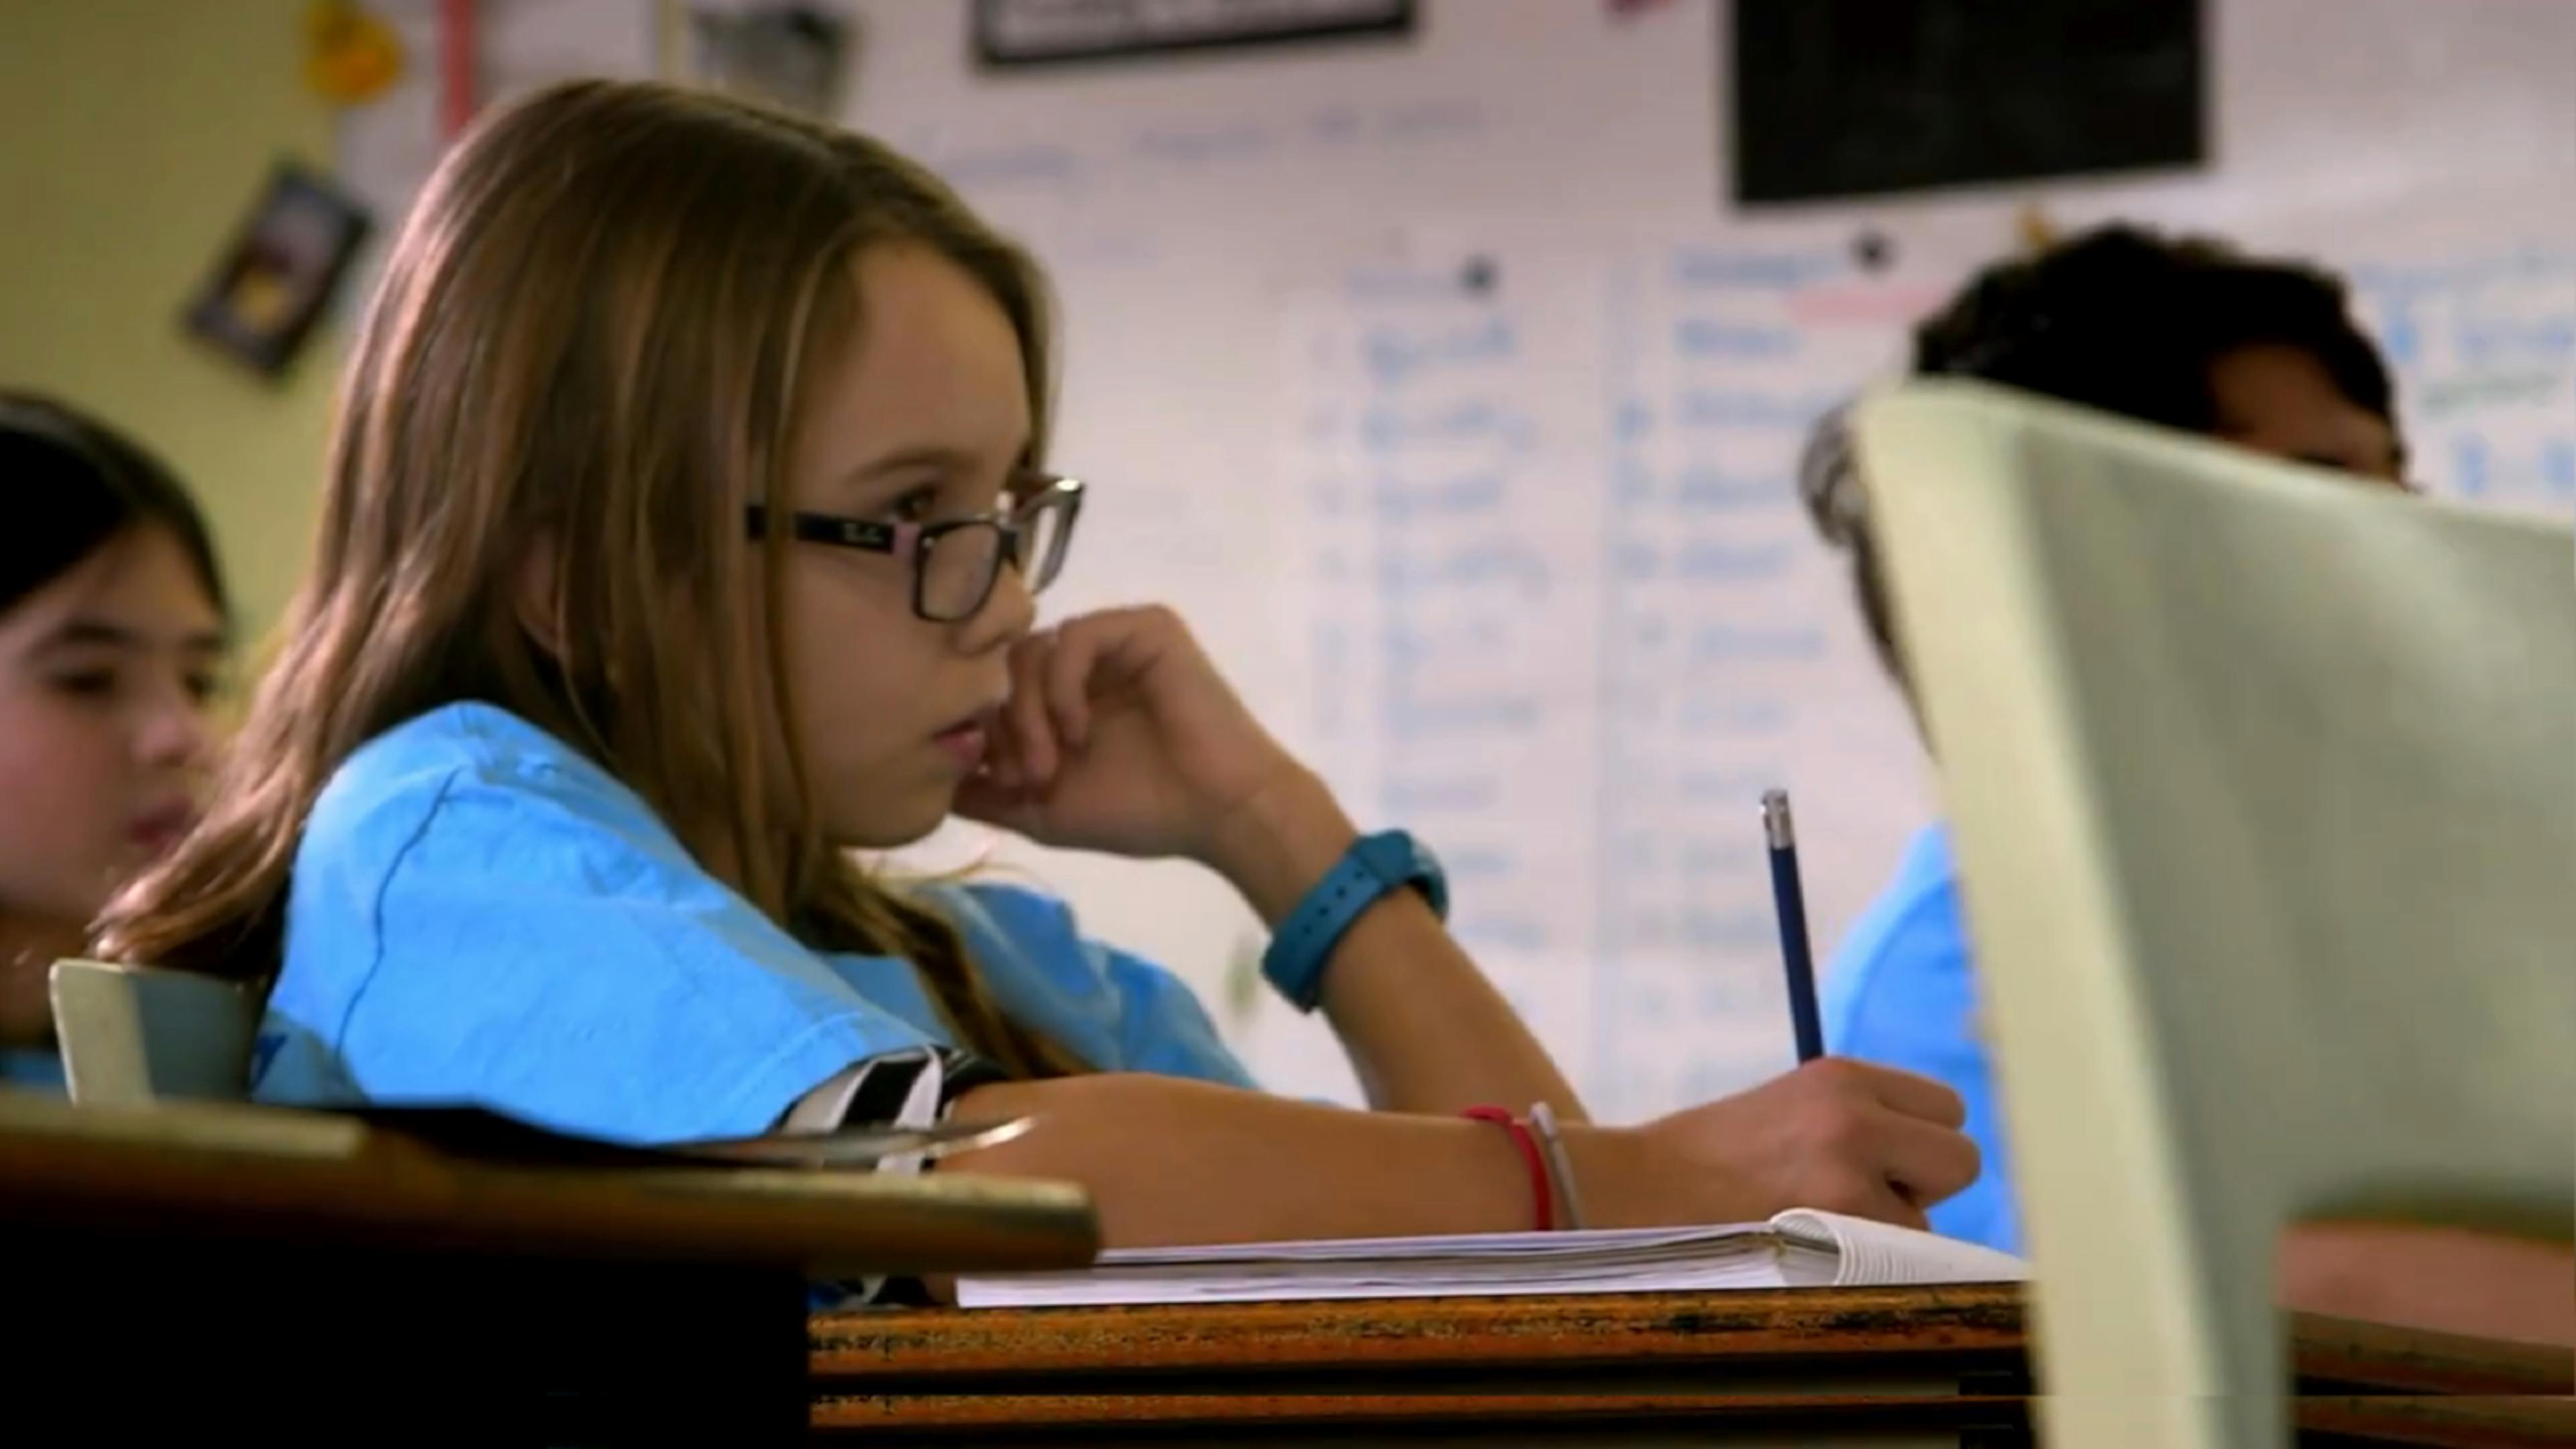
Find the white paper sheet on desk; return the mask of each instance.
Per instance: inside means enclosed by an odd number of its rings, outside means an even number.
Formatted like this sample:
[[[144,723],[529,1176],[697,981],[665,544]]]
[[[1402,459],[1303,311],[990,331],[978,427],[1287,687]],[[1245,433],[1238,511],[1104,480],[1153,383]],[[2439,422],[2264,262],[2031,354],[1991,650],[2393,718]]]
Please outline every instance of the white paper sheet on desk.
[[[1088,1270],[963,1277],[957,1285],[961,1307],[1005,1307],[1641,1292],[2022,1280],[2027,1274],[2022,1260],[1969,1243],[1832,1213],[1801,1209],[1758,1223],[1700,1227],[1297,1242],[1110,1251]]]

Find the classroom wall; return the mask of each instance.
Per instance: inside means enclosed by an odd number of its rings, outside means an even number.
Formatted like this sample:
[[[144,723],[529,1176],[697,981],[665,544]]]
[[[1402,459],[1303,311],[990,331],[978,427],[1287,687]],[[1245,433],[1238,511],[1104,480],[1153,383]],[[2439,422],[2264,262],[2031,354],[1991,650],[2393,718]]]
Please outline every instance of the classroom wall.
[[[0,359],[0,385],[45,390],[99,413],[140,436],[190,481],[209,510],[246,633],[255,636],[279,614],[302,563],[325,434],[337,346],[326,329],[282,383],[263,379],[184,334],[180,315],[282,152],[328,161],[333,117],[299,82],[301,0],[14,0],[0,6]]]

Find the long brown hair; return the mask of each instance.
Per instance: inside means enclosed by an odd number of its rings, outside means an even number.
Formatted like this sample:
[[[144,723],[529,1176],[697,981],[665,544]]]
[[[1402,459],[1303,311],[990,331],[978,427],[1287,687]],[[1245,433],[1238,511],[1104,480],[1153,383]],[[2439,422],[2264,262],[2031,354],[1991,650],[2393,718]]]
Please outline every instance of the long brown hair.
[[[876,882],[819,836],[787,708],[778,566],[759,590],[740,526],[746,502],[782,484],[808,362],[858,325],[855,262],[862,249],[895,241],[934,249],[984,286],[1018,331],[1035,428],[1031,462],[1044,437],[1049,353],[1042,280],[1034,264],[925,171],[872,140],[706,94],[654,85],[589,81],[558,85],[485,119],[444,159],[396,241],[344,377],[315,556],[203,824],[109,909],[98,946],[106,956],[265,982],[280,968],[284,896],[303,823],[332,772],[369,738],[434,707],[466,699],[496,703],[571,742],[641,794],[708,868],[811,948],[895,954],[913,961],[966,1044],[1018,1076],[1061,1074],[1081,1064],[998,1011],[951,926]],[[531,632],[517,603],[528,548],[542,538],[556,550],[550,627]]]

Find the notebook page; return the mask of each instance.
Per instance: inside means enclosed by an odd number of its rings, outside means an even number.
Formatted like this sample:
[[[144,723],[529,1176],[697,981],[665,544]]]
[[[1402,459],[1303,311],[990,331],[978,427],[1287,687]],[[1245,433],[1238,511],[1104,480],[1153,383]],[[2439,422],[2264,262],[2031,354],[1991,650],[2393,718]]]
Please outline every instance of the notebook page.
[[[1788,1259],[1821,1260],[1828,1249],[1790,1242],[1765,1223],[1705,1227],[1345,1240],[1114,1250],[1083,1271],[965,1276],[958,1281],[959,1302],[965,1307],[1609,1292],[1787,1285]],[[1830,1277],[1830,1264],[1808,1260],[1798,1268],[1804,1278]]]
[[[1815,1260],[1828,1265],[1829,1276],[1811,1282],[1793,1279],[1800,1286],[1878,1286],[1903,1284],[2023,1281],[2028,1278],[2028,1265],[2019,1258],[1975,1244],[1884,1223],[1813,1209],[1795,1209],[1775,1215],[1770,1225],[1785,1238],[1824,1250]]]
[[[1783,1214],[1769,1223],[1701,1227],[1286,1242],[1112,1250],[1087,1270],[965,1276],[958,1282],[959,1305],[969,1308],[1643,1292],[2017,1280],[2026,1275],[2020,1260],[1965,1243],[1824,1212],[1803,1210]]]

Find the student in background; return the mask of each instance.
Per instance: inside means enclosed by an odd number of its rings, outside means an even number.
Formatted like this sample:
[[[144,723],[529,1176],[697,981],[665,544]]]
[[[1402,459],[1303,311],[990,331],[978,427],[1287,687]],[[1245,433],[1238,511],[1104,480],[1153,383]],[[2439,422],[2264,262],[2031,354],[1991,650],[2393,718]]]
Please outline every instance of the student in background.
[[[1108,611],[1034,630],[1032,600],[1075,539],[1080,487],[1045,472],[1050,346],[1037,270],[931,176],[869,140],[703,94],[595,81],[554,88],[487,119],[444,160],[399,239],[351,360],[314,566],[204,825],[111,911],[101,948],[120,958],[273,980],[254,1088],[268,1102],[470,1101],[576,1132],[649,1143],[863,1119],[1035,1117],[1029,1134],[940,1164],[1086,1183],[1112,1245],[1529,1228],[1542,1206],[1518,1140],[1465,1109],[1555,1107],[1582,1198],[1600,1224],[1741,1220],[1803,1202],[1909,1222],[1976,1173],[1951,1092],[1906,1073],[1833,1063],[1638,1128],[1591,1128],[1546,1053],[1439,925],[1428,864],[1401,840],[1363,840],[1330,793],[1250,716],[1176,617],[1155,607]],[[1362,1113],[1261,1095],[1176,978],[1079,934],[1064,904],[1000,885],[906,886],[863,871],[847,852],[918,840],[954,811],[1060,846],[1203,862],[1283,931],[1273,981],[1327,1013],[1378,1110]]]
[[[62,1078],[48,1001],[47,976],[52,960],[81,954],[89,924],[117,886],[176,841],[194,820],[209,736],[208,708],[226,655],[225,595],[205,525],[185,490],[159,461],[104,424],[44,398],[0,390],[0,476],[15,507],[0,537],[0,1084],[59,1089]]]
[[[2384,361],[2350,318],[2341,281],[2308,265],[2243,256],[2214,240],[2170,240],[2130,226],[2110,226],[1985,270],[1915,332],[1914,374],[1976,377],[2348,473],[2356,487],[2403,488],[2405,456]],[[1935,1230],[2011,1252],[2022,1249],[2016,1204],[1948,835],[1936,824],[1915,838],[1887,889],[1850,930],[1825,981],[1823,1009],[1830,1051],[1930,1075],[1960,1091],[1986,1166],[1977,1183],[1929,1212]],[[2456,1234],[2322,1226],[2297,1231],[2284,1247],[2283,1272],[2289,1301],[2323,1312],[2576,1342],[2576,1265],[2560,1250]],[[1802,467],[1801,494],[1821,535],[1849,554],[1856,602],[1884,666],[1900,688],[1908,687],[1849,441],[1838,417],[1819,428]]]

